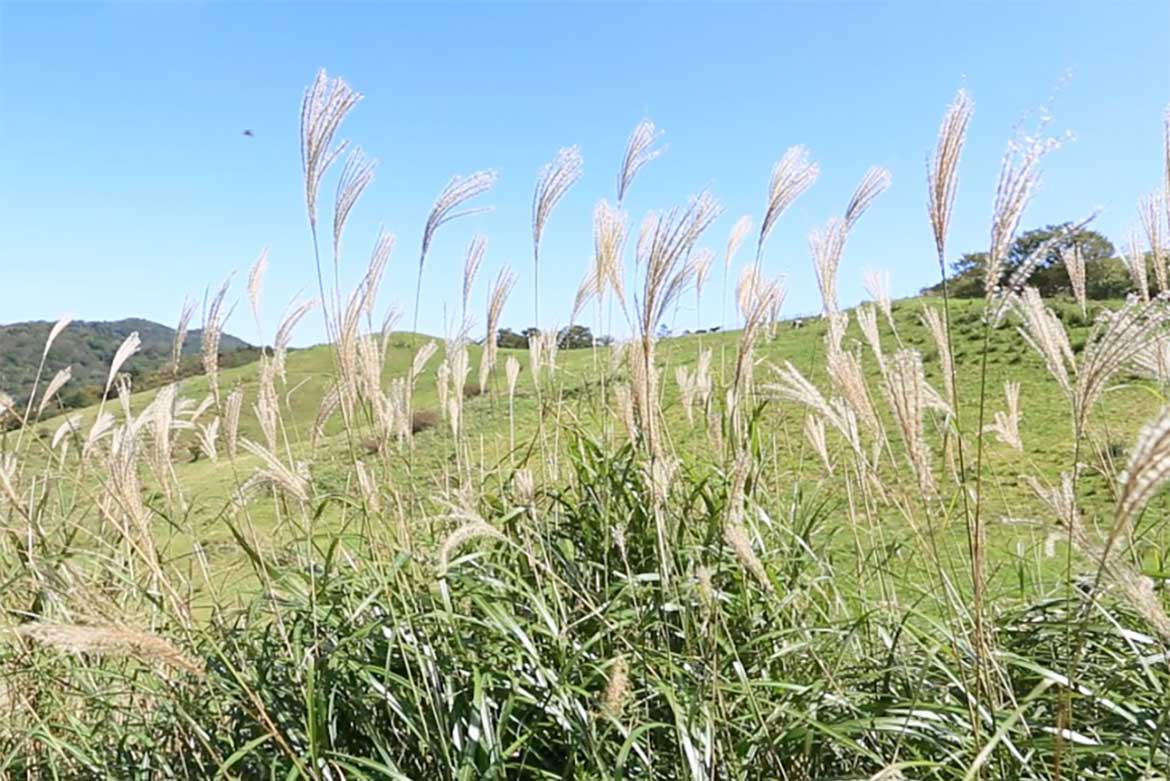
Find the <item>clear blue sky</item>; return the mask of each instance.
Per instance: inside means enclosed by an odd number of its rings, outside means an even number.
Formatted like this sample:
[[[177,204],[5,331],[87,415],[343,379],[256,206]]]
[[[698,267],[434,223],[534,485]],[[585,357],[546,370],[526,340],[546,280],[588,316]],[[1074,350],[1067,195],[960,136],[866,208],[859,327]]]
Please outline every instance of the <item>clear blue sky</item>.
[[[842,264],[840,296],[847,305],[862,296],[862,269],[887,269],[900,296],[936,279],[924,194],[924,160],[947,102],[965,84],[976,102],[952,232],[953,253],[983,249],[999,159],[1015,124],[1060,88],[1052,107],[1054,132],[1072,131],[1077,139],[1048,158],[1041,187],[1024,227],[1080,217],[1104,206],[1098,227],[1118,243],[1137,221],[1135,200],[1160,186],[1160,120],[1170,98],[1170,2],[893,2],[758,4],[549,4],[236,3],[0,4],[0,320],[53,319],[65,310],[90,320],[140,315],[172,324],[186,294],[198,295],[236,269],[239,306],[228,330],[255,338],[242,290],[247,268],[263,246],[272,251],[265,297],[269,334],[283,304],[315,287],[302,197],[297,131],[300,94],[319,66],[344,77],[365,95],[343,132],[381,160],[378,178],[350,220],[345,263],[350,280],[360,274],[380,222],[400,237],[383,289],[382,304],[400,301],[409,324],[420,229],[434,196],[452,175],[489,167],[500,171],[491,214],[448,225],[433,248],[424,283],[423,331],[442,332],[444,304],[457,306],[463,249],[475,230],[490,240],[474,303],[480,328],[488,281],[505,261],[522,274],[503,324],[527,327],[532,305],[529,212],[534,173],[563,145],[580,144],[586,173],[550,220],[544,251],[541,316],[562,325],[591,251],[590,215],[596,199],[613,196],[615,172],[628,132],[644,116],[665,128],[669,151],[642,171],[627,202],[635,224],[646,210],[670,206],[709,185],[726,209],[707,242],[721,249],[730,225],[744,212],[759,217],[771,165],[790,144],[805,143],[823,170],[820,180],[779,223],[767,252],[767,272],[788,274],[790,313],[818,309],[806,238],[809,230],[842,210],[856,181],[870,163],[889,166],[894,185],[858,226]],[[707,323],[719,322],[718,271],[703,306]],[[315,316],[297,334],[301,344],[319,339],[323,329]],[[694,327],[690,299],[679,310],[677,328]]]

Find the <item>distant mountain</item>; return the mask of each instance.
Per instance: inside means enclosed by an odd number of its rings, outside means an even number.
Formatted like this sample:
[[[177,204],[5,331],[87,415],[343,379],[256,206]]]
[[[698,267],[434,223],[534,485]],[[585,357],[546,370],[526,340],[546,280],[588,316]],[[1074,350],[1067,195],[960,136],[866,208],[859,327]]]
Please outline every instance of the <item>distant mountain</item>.
[[[73,321],[56,339],[47,357],[41,388],[61,369],[71,366],[72,378],[60,394],[61,407],[85,406],[102,393],[113,356],[130,333],[137,331],[142,342],[141,350],[125,364],[122,371],[130,375],[136,391],[159,383],[162,372],[170,363],[175,332],[172,328],[140,317],[114,321]],[[53,322],[33,321],[0,326],[0,390],[22,403],[27,399]],[[220,343],[220,353],[225,362],[236,365],[255,359],[259,349],[236,337],[224,333]],[[183,348],[184,359],[180,374],[197,373],[201,334],[199,330],[188,331]]]

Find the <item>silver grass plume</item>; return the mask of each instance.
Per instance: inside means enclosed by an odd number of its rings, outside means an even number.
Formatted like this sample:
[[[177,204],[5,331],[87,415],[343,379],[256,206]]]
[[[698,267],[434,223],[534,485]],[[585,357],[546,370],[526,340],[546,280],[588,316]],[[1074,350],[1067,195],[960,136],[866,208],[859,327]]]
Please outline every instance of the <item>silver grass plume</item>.
[[[888,169],[879,166],[875,166],[868,169],[856,189],[845,211],[844,218],[847,230],[852,228],[877,197],[887,190],[891,183],[891,175]]]
[[[901,432],[908,459],[924,495],[934,495],[934,480],[930,462],[930,454],[925,440],[923,416],[928,405],[928,390],[920,354],[913,350],[898,350],[888,363],[883,383],[893,416]]]
[[[892,304],[890,292],[890,281],[888,272],[873,270],[867,270],[864,275],[864,287],[873,302],[879,307],[893,330],[894,324],[892,313]]]
[[[498,274],[489,299],[486,320],[486,333],[479,371],[479,387],[486,390],[488,378],[497,361],[498,351],[498,342],[497,333],[504,306],[516,282],[517,276],[505,265]]]
[[[1161,191],[1142,198],[1139,203],[1139,214],[1144,231],[1146,235],[1159,292],[1167,292],[1168,286],[1166,258],[1164,252],[1162,225],[1163,212],[1166,206],[1164,202],[1166,196]]]
[[[553,210],[570,188],[582,176],[583,160],[577,146],[571,146],[559,150],[555,158],[539,171],[532,199],[531,218],[533,245],[534,283],[534,326],[539,328],[539,273],[540,245],[547,222]]]
[[[639,122],[630,135],[618,174],[617,193],[617,203],[622,202],[635,176],[642,167],[662,154],[664,148],[653,148],[661,138],[664,132],[657,129],[653,122],[647,119]]]
[[[141,341],[137,330],[128,336],[119,347],[112,360],[104,390],[103,398],[107,396],[122,365],[140,349]]]
[[[1083,315],[1087,314],[1086,268],[1084,255],[1079,244],[1074,244],[1070,246],[1060,247],[1060,256],[1069,276],[1070,286],[1079,305]]]
[[[348,144],[344,141],[334,147],[333,140],[344,118],[362,97],[340,78],[329,79],[324,69],[318,72],[315,82],[306,89],[302,102],[300,124],[300,139],[306,203],[310,225],[315,229],[317,216],[317,195],[321,179]]]
[[[477,516],[468,516],[465,523],[445,538],[438,551],[438,561],[437,570],[440,578],[445,577],[448,571],[451,555],[471,540],[483,539],[501,542],[507,542],[508,538],[501,532]]]
[[[479,270],[486,252],[487,242],[486,237],[477,233],[471,240],[466,251],[463,275],[462,294],[461,303],[462,307],[463,329],[470,329],[470,323],[468,310],[475,279]]]
[[[342,170],[335,195],[334,207],[332,245],[335,273],[339,262],[341,243],[346,223],[353,207],[373,180],[378,161],[366,158],[361,149],[355,146],[348,156]]]
[[[940,358],[940,369],[942,374],[947,403],[953,405],[956,401],[956,390],[954,386],[954,362],[950,347],[947,325],[943,316],[934,307],[926,307],[923,311],[922,319],[931,334]]]
[[[1003,267],[1016,234],[1021,219],[1039,181],[1039,164],[1044,155],[1060,145],[1057,141],[1037,136],[1011,140],[1006,150],[1002,162],[995,194],[989,251],[985,270],[984,285],[985,293],[989,298],[998,292]]]
[[[223,311],[224,302],[230,283],[230,276],[205,307],[201,337],[201,362],[208,379],[209,387],[218,405],[220,396],[218,379],[219,375],[219,347],[225,321],[230,314]]]
[[[483,170],[466,177],[455,176],[442,191],[436,199],[425,223],[420,249],[416,287],[416,298],[413,330],[417,331],[418,312],[421,294],[421,285],[422,275],[429,249],[438,229],[448,222],[463,217],[487,211],[487,208],[460,209],[468,201],[490,190],[498,177],[495,171]]]
[[[958,166],[968,127],[973,111],[973,103],[966,91],[960,88],[947,110],[941,123],[934,155],[927,163],[928,207],[941,273],[945,273],[945,245],[958,184]]]
[[[987,431],[994,433],[998,441],[1020,452],[1024,449],[1019,429],[1020,411],[1019,403],[1020,393],[1020,386],[1018,382],[1007,381],[1004,385],[1004,390],[1006,405],[1006,411],[996,411],[992,424],[986,427]]]
[[[607,289],[614,294],[623,310],[625,310],[625,291],[622,262],[622,256],[627,236],[626,216],[619,210],[611,206],[603,200],[596,205],[593,216],[594,262],[594,273],[598,297],[603,297]]]
[[[1132,230],[1129,241],[1128,252],[1123,253],[1123,258],[1137,292],[1145,303],[1150,301],[1150,294],[1146,259],[1136,232]]]
[[[764,245],[777,220],[799,196],[814,184],[819,174],[819,165],[808,162],[808,150],[803,146],[798,145],[788,149],[772,169],[763,219],[761,223],[756,245],[756,263],[761,261]]]
[[[247,294],[252,314],[258,330],[262,338],[262,326],[260,314],[263,278],[268,266],[269,251],[266,247],[260,253],[250,270],[247,287]]]
[[[837,294],[837,279],[840,262],[847,234],[847,227],[845,222],[837,218],[831,218],[822,229],[811,231],[808,241],[813,258],[816,277],[823,304],[823,310],[826,315],[832,315],[838,311]]]
[[[50,382],[42,396],[37,412],[38,419],[44,413],[45,409],[62,387],[71,379],[72,375],[71,367],[68,366],[58,371]]]
[[[20,625],[16,631],[22,637],[67,653],[109,657],[133,658],[143,662],[159,664],[194,675],[202,676],[205,668],[201,661],[188,655],[168,640],[156,634],[124,626],[108,625],[88,625],[39,622]]]
[[[172,375],[177,375],[179,368],[190,322],[195,312],[195,300],[185,299],[181,310],[179,319],[175,329],[172,344],[172,349],[170,369]]]

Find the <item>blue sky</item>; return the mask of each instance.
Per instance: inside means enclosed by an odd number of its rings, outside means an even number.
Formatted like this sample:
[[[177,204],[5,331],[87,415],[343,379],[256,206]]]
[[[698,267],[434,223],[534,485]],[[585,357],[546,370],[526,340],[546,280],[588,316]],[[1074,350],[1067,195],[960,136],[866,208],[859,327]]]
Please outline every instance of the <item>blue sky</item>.
[[[857,227],[841,266],[842,302],[859,300],[864,268],[889,270],[895,295],[907,295],[938,278],[925,210],[924,163],[944,108],[959,85],[968,87],[977,105],[965,154],[951,239],[952,254],[984,248],[999,159],[1015,125],[1053,97],[1051,131],[1076,137],[1049,158],[1025,227],[1078,218],[1103,206],[1097,226],[1119,244],[1137,220],[1136,200],[1160,186],[1160,120],[1170,98],[1170,2],[877,2],[667,4],[121,3],[116,4],[0,3],[0,320],[53,319],[66,310],[88,320],[140,316],[172,323],[184,299],[238,271],[235,294],[240,299],[247,269],[262,247],[272,252],[264,299],[268,334],[286,303],[315,289],[300,179],[298,108],[302,90],[320,66],[342,76],[366,96],[342,131],[381,161],[377,179],[350,219],[344,264],[349,281],[360,275],[380,223],[399,236],[380,303],[400,302],[409,324],[420,231],[434,197],[452,175],[489,167],[501,172],[490,214],[449,224],[434,245],[425,275],[420,329],[439,334],[457,303],[463,248],[477,230],[490,239],[473,306],[481,314],[489,282],[504,262],[521,273],[503,324],[529,326],[532,303],[529,209],[535,173],[561,146],[580,144],[586,173],[551,218],[543,247],[541,325],[563,324],[591,251],[591,210],[598,198],[613,198],[616,169],[629,131],[646,116],[666,131],[667,153],[642,170],[626,202],[635,225],[646,210],[670,206],[709,186],[726,209],[705,243],[721,249],[730,225],[745,212],[759,219],[771,165],[789,145],[804,143],[821,166],[820,181],[781,219],[767,249],[766,272],[788,276],[790,314],[819,308],[807,246],[807,232],[843,209],[858,178],[871,163],[890,167],[894,184]],[[718,270],[703,305],[704,326],[720,322]],[[257,332],[242,300],[228,330],[253,339]],[[323,328],[314,316],[297,333],[300,345],[321,339]],[[695,327],[690,297],[680,306],[676,329]]]

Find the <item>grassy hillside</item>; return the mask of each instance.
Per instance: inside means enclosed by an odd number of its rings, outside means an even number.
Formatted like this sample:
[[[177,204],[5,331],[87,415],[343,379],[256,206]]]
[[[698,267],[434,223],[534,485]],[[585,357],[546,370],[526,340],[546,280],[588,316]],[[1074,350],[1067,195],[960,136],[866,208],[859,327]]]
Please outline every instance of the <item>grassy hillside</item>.
[[[46,358],[43,381],[50,379],[59,371],[69,367],[73,379],[60,398],[67,408],[86,403],[86,392],[93,398],[101,394],[114,353],[131,333],[138,332],[143,347],[122,369],[137,380],[144,380],[170,363],[175,332],[171,327],[140,318],[129,318],[117,321],[75,321],[60,335]],[[0,389],[22,404],[26,401],[36,375],[44,346],[54,323],[42,321],[0,325]],[[227,356],[251,345],[226,333],[220,340],[220,353]],[[199,355],[201,332],[197,329],[189,332],[182,348],[183,355],[191,357]]]

